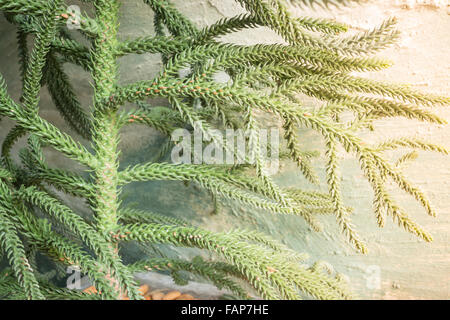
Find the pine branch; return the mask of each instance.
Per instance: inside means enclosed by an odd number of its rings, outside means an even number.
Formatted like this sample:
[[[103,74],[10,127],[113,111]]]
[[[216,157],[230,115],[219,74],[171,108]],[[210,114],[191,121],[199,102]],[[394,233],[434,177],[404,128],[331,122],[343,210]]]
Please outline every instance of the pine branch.
[[[0,0],[0,11],[8,13],[23,13],[37,15],[47,15],[54,4],[53,1],[44,1],[32,0],[34,1],[20,0],[11,1],[5,0]]]
[[[146,211],[130,208],[123,208],[119,210],[120,220],[126,224],[139,223],[159,223],[168,225],[185,226],[189,226],[188,222],[184,221],[184,220],[167,216]]]
[[[243,276],[266,298],[276,298],[278,294],[294,299],[299,297],[295,290],[296,285],[302,286],[303,281],[310,281],[315,283],[315,288],[309,287],[309,294],[320,297],[324,295],[330,298],[340,298],[345,297],[345,293],[330,285],[333,281],[329,279],[323,282],[317,282],[313,279],[308,280],[311,275],[310,271],[301,268],[295,263],[290,263],[281,256],[276,260],[266,258],[266,249],[249,244],[233,241],[233,245],[229,247],[228,235],[208,232],[203,230],[184,227],[172,227],[153,224],[145,225],[140,224],[121,227],[116,236],[125,241],[133,240],[142,241],[150,241],[156,243],[168,243],[185,246],[193,246],[215,252],[237,267]],[[245,263],[239,256],[246,255]],[[281,290],[277,293],[276,288]],[[272,255],[277,254],[273,251]]]
[[[96,0],[94,6],[97,14],[96,19],[100,36],[95,40],[94,49],[92,53],[92,62],[97,67],[93,69],[92,76],[94,80],[94,106],[95,110],[93,122],[94,126],[93,139],[96,155],[102,165],[95,168],[96,183],[95,188],[95,213],[98,231],[105,236],[117,227],[119,210],[117,176],[118,156],[117,147],[118,143],[117,110],[106,113],[101,111],[103,99],[111,95],[117,82],[117,63],[114,53],[117,42],[118,17],[119,5],[118,1]],[[138,292],[137,287],[128,270],[121,266],[117,256],[114,260],[110,259],[114,271],[112,275],[120,288],[124,288],[120,295],[128,294],[131,299],[142,299]]]
[[[334,7],[337,7],[346,6],[353,3],[358,4],[366,2],[368,0],[282,0],[292,5],[301,7],[304,6],[312,7],[317,6],[324,8],[330,9]]]
[[[48,86],[50,94],[55,105],[68,124],[79,134],[86,139],[90,140],[91,132],[91,122],[82,108],[72,89],[71,85],[69,84],[67,76],[62,69],[62,66],[58,60],[52,52],[50,52],[47,59],[46,82]]]
[[[192,261],[188,261],[176,259],[156,259],[158,258],[140,261],[130,266],[130,269],[136,272],[151,271],[170,271],[174,274],[179,271],[184,271],[199,275],[212,282],[217,288],[221,289],[225,288],[228,289],[242,299],[247,299],[248,295],[236,282],[229,278],[229,275],[227,271],[231,270],[233,275],[240,273],[231,265],[227,264],[225,270],[222,270],[225,264],[204,261],[201,257],[195,257]]]
[[[0,241],[2,250],[6,252],[9,262],[13,269],[16,277],[18,281],[23,288],[27,299],[45,299],[39,289],[39,285],[35,277],[34,272],[30,265],[26,256],[22,242],[15,229],[15,224],[3,208],[0,208]],[[1,206],[5,205],[2,202]]]
[[[191,181],[196,182],[206,189],[218,195],[228,199],[237,201],[255,208],[267,210],[274,213],[299,215],[305,218],[308,223],[316,230],[320,230],[322,226],[305,210],[293,205],[283,206],[276,202],[265,199],[255,195],[248,191],[240,189],[228,183],[227,178],[224,179],[219,176],[215,175],[215,169],[208,166],[186,165],[175,165],[160,163],[152,163],[150,164],[127,169],[119,173],[119,184],[123,185],[135,181],[149,181],[153,180],[180,181]],[[266,192],[272,193],[270,190]]]
[[[160,18],[164,23],[168,29],[174,36],[188,35],[194,35],[199,31],[192,22],[191,22],[183,15],[167,0],[144,0],[144,3],[148,4],[156,14],[158,14]]]
[[[71,158],[77,160],[81,163],[91,167],[97,167],[97,161],[90,152],[66,134],[62,132],[54,126],[34,113],[25,111],[14,102],[8,95],[5,88],[3,78],[0,77],[0,114],[6,115],[11,119],[16,121],[20,127],[29,132],[34,134],[45,143],[47,143],[59,151]]]
[[[71,39],[60,37],[56,37],[52,43],[52,49],[62,56],[65,60],[65,61],[73,63],[82,67],[87,71],[90,72],[92,71],[92,63],[89,50],[88,48],[75,41]]]
[[[185,284],[181,271],[199,274],[221,288],[228,288],[242,298],[248,296],[234,280],[245,279],[265,299],[300,299],[302,294],[321,299],[347,299],[352,297],[339,275],[333,278],[331,270],[319,263],[310,268],[299,264],[307,258],[255,230],[237,230],[226,233],[215,233],[197,228],[169,213],[159,214],[120,206],[121,187],[132,182],[163,180],[198,184],[211,195],[216,206],[220,198],[274,213],[302,216],[315,231],[323,228],[316,218],[334,213],[343,232],[360,252],[366,251],[349,218],[352,209],[345,206],[341,192],[338,149],[342,147],[348,153],[355,155],[375,194],[373,202],[377,222],[382,228],[388,215],[408,231],[427,241],[433,240],[392,198],[386,187],[389,179],[414,198],[434,217],[435,212],[426,195],[403,175],[402,168],[416,158],[418,150],[448,154],[447,148],[416,138],[403,137],[369,145],[358,136],[362,128],[372,128],[375,120],[399,117],[446,125],[446,121],[427,107],[450,104],[450,98],[419,92],[407,86],[371,80],[351,75],[355,71],[376,71],[391,66],[390,62],[371,55],[395,42],[400,34],[395,29],[396,19],[389,19],[374,29],[346,36],[348,26],[332,20],[292,15],[286,5],[336,7],[364,1],[326,0],[237,0],[248,12],[224,19],[200,29],[168,0],[143,0],[154,12],[155,35],[118,41],[119,1],[92,0],[96,17],[81,16],[79,30],[89,43],[88,47],[72,39],[64,27],[70,17],[62,1],[0,1],[0,8],[9,22],[16,25],[22,88],[21,104],[11,100],[0,77],[0,115],[16,123],[4,138],[0,163],[0,243],[14,274],[0,279],[0,294],[18,298],[118,299],[127,295],[134,300],[141,298],[131,272],[154,269],[170,271],[175,280]],[[123,131],[135,124],[150,126],[168,137],[179,127],[199,132],[218,147],[235,154],[235,147],[224,142],[220,130],[231,128],[245,131],[244,143],[251,153],[237,156],[240,163],[222,166],[157,163],[174,144],[168,139],[150,162],[119,170],[119,141]],[[257,132],[263,125],[258,113],[263,113],[283,127],[286,150],[279,157],[293,160],[311,183],[320,182],[312,168],[315,154],[302,148],[300,129],[314,130],[325,140],[328,193],[278,186],[266,171],[261,141]],[[88,297],[82,293],[56,288],[39,278],[34,258],[36,250],[50,257],[59,269],[74,264],[89,277],[101,294]],[[153,257],[149,251],[150,258],[125,267],[118,245],[135,240],[142,246],[165,244],[207,250],[222,258],[221,262],[207,262],[197,258],[191,261]],[[163,67],[156,78],[119,86],[118,59],[127,54],[161,54]],[[63,67],[65,61],[80,66],[93,77],[94,103],[89,112],[81,107]],[[221,36],[258,27],[267,27],[280,35],[287,44],[245,46],[218,42]],[[46,84],[54,103],[68,126],[91,143],[89,148],[39,116],[40,89]],[[49,146],[87,168],[81,173],[54,168],[44,158],[43,148]],[[87,216],[74,211],[49,189],[49,185],[65,193],[85,200],[93,215]],[[28,133],[28,147],[19,151],[20,164],[12,161],[15,142]],[[150,98],[166,98],[171,107],[157,107],[143,102]],[[316,111],[302,103],[302,95],[308,95],[322,104]],[[400,149],[409,149],[391,163],[384,156],[385,151]],[[139,108],[120,110],[126,102],[136,103]],[[29,36],[34,36],[33,50],[28,53],[27,44]],[[230,81],[219,81],[216,74],[226,72]],[[355,117],[347,123],[342,116],[349,112]]]
[[[337,147],[336,141],[332,137],[328,136],[326,142],[328,163],[327,164],[327,172],[329,189],[332,201],[335,208],[335,213],[343,231],[351,243],[362,253],[367,253],[366,245],[359,239],[359,235],[355,232],[354,227],[351,223],[347,215],[347,213],[343,205],[340,187],[340,174],[338,171],[338,165],[337,160],[338,156],[336,147]]]

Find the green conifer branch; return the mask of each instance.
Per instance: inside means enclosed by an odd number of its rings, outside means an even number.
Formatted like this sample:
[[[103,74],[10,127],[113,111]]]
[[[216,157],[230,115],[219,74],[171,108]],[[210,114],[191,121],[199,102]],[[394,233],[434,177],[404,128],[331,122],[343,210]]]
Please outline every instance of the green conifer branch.
[[[198,33],[197,27],[191,22],[173,6],[171,2],[166,0],[144,0],[144,3],[148,4],[152,9],[159,17],[164,23],[167,28],[171,34],[175,36],[188,35],[194,35]]]
[[[341,196],[338,148],[356,155],[362,170],[375,193],[373,204],[378,225],[384,226],[387,215],[408,231],[428,241],[433,239],[392,198],[386,187],[388,179],[417,200],[432,217],[436,214],[424,193],[404,177],[401,168],[417,157],[416,149],[448,154],[447,149],[434,143],[405,137],[368,145],[357,135],[361,128],[372,127],[377,119],[399,117],[446,125],[446,120],[433,113],[429,106],[450,104],[449,98],[418,92],[407,86],[387,83],[350,75],[354,71],[373,71],[390,67],[390,62],[371,55],[392,44],[398,37],[394,19],[389,19],[375,29],[349,36],[340,35],[350,27],[331,20],[292,16],[288,9],[288,3],[300,6],[338,6],[360,1],[321,0],[238,0],[248,13],[224,19],[203,28],[197,27],[168,0],[143,0],[154,11],[156,35],[122,41],[117,39],[119,1],[94,0],[95,17],[81,16],[80,31],[91,44],[86,46],[72,39],[63,28],[68,20],[63,1],[44,1],[0,0],[0,10],[18,29],[19,60],[23,87],[21,104],[11,100],[0,77],[0,116],[15,121],[15,125],[4,138],[0,163],[0,246],[7,256],[15,275],[0,279],[0,295],[14,291],[14,296],[22,298],[118,299],[126,294],[133,299],[141,299],[131,272],[153,269],[171,271],[177,282],[186,283],[178,272],[184,270],[204,276],[219,287],[227,288],[245,299],[247,293],[235,282],[235,278],[245,279],[265,298],[299,299],[302,293],[319,299],[346,299],[352,296],[338,275],[335,279],[319,263],[310,268],[300,264],[306,257],[254,230],[237,230],[226,233],[215,233],[200,229],[178,218],[120,206],[120,187],[132,182],[162,180],[167,181],[195,182],[212,194],[214,203],[223,198],[273,213],[300,215],[316,230],[321,230],[320,215],[335,214],[344,234],[360,252],[367,251],[348,218],[353,209],[345,206]],[[235,128],[247,131],[246,145],[252,147],[253,153],[240,157],[245,160],[256,160],[248,165],[178,165],[153,161],[120,170],[118,143],[122,130],[136,124],[151,126],[169,137],[175,128],[196,129],[217,145],[230,151],[215,129]],[[310,182],[321,184],[312,168],[313,153],[300,147],[299,129],[313,129],[325,139],[328,193],[279,187],[267,173],[257,131],[261,125],[255,114],[261,112],[269,115],[283,127],[287,151],[281,157],[292,159]],[[203,249],[213,252],[225,261],[218,262],[170,260],[154,257],[125,267],[117,246],[126,241],[136,241],[142,244],[166,244]],[[58,267],[76,265],[89,277],[102,295],[90,297],[78,292],[55,288],[39,279],[33,258],[36,250],[48,255]],[[119,86],[118,58],[130,54],[161,53],[164,67],[156,78]],[[221,43],[218,38],[233,32],[260,26],[269,27],[285,39],[288,44],[246,46]],[[64,70],[64,62],[78,64],[92,75],[94,86],[94,101],[91,114],[82,108]],[[85,146],[38,115],[39,93],[42,85],[47,85],[55,105],[68,125],[91,145]],[[43,147],[51,147],[86,167],[91,176],[51,167],[43,156]],[[87,201],[92,215],[82,215],[63,203],[47,185]],[[27,148],[20,151],[20,165],[13,162],[11,152],[16,141],[26,134],[30,134]],[[322,104],[315,112],[303,105],[299,93],[309,95]],[[383,152],[400,148],[412,150],[389,162]],[[155,107],[144,103],[148,98],[166,98],[171,107]],[[215,80],[216,72],[225,72],[232,78],[227,84]],[[154,159],[159,159],[173,144],[169,140]],[[120,110],[126,102],[137,103],[138,109]],[[349,111],[355,116],[348,122],[341,121],[341,115]],[[34,36],[32,53],[27,52],[28,35]],[[189,76],[180,79],[180,70],[190,68]]]
[[[193,228],[168,226],[153,224],[134,225],[122,226],[118,231],[115,236],[123,241],[135,240],[142,241],[150,241],[156,243],[169,243],[184,246],[192,246],[211,251],[221,256],[237,267],[245,278],[259,290],[261,295],[266,298],[274,298],[280,294],[287,298],[299,298],[294,288],[298,287],[302,288],[306,287],[302,281],[310,281],[311,271],[300,267],[297,263],[293,263],[281,255],[272,252],[271,257],[279,257],[274,259],[267,258],[267,249],[246,243],[233,241],[233,246],[228,246],[229,236],[225,234],[213,233]],[[325,295],[329,298],[333,297],[337,299],[348,296],[345,292],[338,288],[328,291],[323,287],[327,283],[333,283],[333,279],[328,279],[323,275],[320,283],[315,282],[317,287],[313,289],[308,286],[309,294],[318,297]],[[247,255],[246,263],[239,256],[243,254]],[[268,287],[262,286],[265,281]]]
[[[364,2],[367,0],[282,0],[282,1],[294,6],[303,7],[311,7],[318,6],[324,8],[330,9],[334,7],[338,7],[347,5],[352,4],[359,4]]]
[[[117,82],[117,62],[115,56],[115,52],[117,44],[117,38],[119,3],[115,1],[98,0],[93,3],[96,11],[96,20],[100,34],[95,40],[92,56],[93,64],[97,67],[93,69],[92,76],[94,80],[94,117],[93,122],[94,126],[93,139],[96,156],[100,164],[95,170],[95,215],[97,223],[97,229],[104,237],[115,229],[118,223],[118,206],[119,208],[117,178],[118,154],[117,150],[118,140],[117,111],[102,112],[102,103],[104,98],[111,95]],[[128,294],[129,298],[138,299],[142,298],[137,291],[137,287],[128,269],[121,266],[120,257],[117,255],[108,259],[113,271],[111,276],[123,290],[121,294]]]
[[[79,134],[86,139],[90,140],[91,132],[91,122],[83,109],[74,93],[72,88],[68,81],[68,78],[62,69],[62,65],[52,51],[47,58],[46,81],[50,94],[55,105],[70,126]]]
[[[52,1],[35,1],[19,0],[12,2],[13,1],[2,0],[0,3],[0,10],[7,13],[23,13],[37,15],[47,15],[50,9],[53,4]]]
[[[164,259],[164,258],[144,260],[134,264],[130,265],[130,269],[136,272],[153,271],[171,271],[173,276],[179,271],[184,271],[201,276],[210,281],[217,287],[220,289],[228,289],[242,299],[247,299],[248,295],[234,280],[229,277],[230,275],[228,271],[232,271],[231,277],[240,273],[232,265],[228,265],[228,263],[224,269],[224,263],[217,263],[204,261],[201,257],[195,257],[192,261],[188,261],[177,259]]]
[[[17,233],[14,222],[3,208],[0,208],[0,242],[2,246],[2,249],[7,255],[9,262],[13,269],[18,282],[23,287],[27,299],[45,299],[39,289],[39,285],[36,281],[35,276],[26,256],[22,242]]]

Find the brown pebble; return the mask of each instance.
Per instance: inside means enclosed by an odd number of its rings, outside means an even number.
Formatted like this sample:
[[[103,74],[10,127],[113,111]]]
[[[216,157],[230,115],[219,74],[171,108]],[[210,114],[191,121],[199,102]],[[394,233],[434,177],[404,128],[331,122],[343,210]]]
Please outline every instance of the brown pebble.
[[[182,295],[175,299],[176,300],[195,300],[194,297],[188,294],[182,294]]]
[[[141,285],[139,289],[140,294],[144,296],[147,294],[150,288],[149,287],[147,284],[143,284],[145,285]]]
[[[163,300],[164,295],[165,297],[164,293],[160,292],[156,292],[151,295],[152,300]]]
[[[83,290],[84,293],[91,294],[97,294],[97,291],[95,287],[93,286],[91,286]]]
[[[164,300],[174,300],[181,296],[181,293],[178,291],[172,291],[168,293],[161,299]]]

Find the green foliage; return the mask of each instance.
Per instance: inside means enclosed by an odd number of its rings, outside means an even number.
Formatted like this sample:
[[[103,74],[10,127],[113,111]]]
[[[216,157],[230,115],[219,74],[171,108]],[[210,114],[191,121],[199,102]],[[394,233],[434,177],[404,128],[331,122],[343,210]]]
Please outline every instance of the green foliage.
[[[331,20],[292,16],[287,6],[338,6],[361,1],[295,0],[238,0],[248,13],[224,19],[200,29],[167,0],[143,0],[153,10],[156,35],[120,41],[117,36],[120,2],[102,0],[84,1],[93,5],[96,17],[82,16],[79,30],[87,39],[88,46],[75,40],[64,30],[67,17],[64,1],[44,1],[0,0],[0,9],[11,23],[16,24],[23,90],[20,102],[13,101],[0,78],[0,116],[15,121],[15,126],[3,140],[0,168],[0,248],[11,267],[0,276],[0,297],[27,299],[117,299],[126,294],[134,300],[140,297],[132,272],[150,270],[170,271],[177,283],[187,283],[181,272],[189,272],[204,277],[219,287],[228,289],[241,299],[249,296],[241,281],[251,285],[261,297],[269,299],[299,299],[305,294],[320,299],[347,299],[353,297],[339,277],[334,278],[317,266],[304,265],[306,257],[254,230],[236,230],[225,233],[213,233],[171,216],[121,206],[121,187],[133,182],[157,180],[191,182],[209,191],[216,201],[223,198],[272,213],[301,216],[314,230],[321,230],[320,215],[334,215],[344,234],[359,252],[367,252],[366,246],[350,221],[351,208],[345,206],[340,185],[339,154],[341,148],[357,157],[363,172],[375,192],[374,211],[379,225],[384,226],[387,214],[408,231],[430,242],[432,237],[411,219],[387,191],[386,183],[391,180],[420,203],[430,215],[436,215],[425,194],[403,176],[402,167],[417,158],[417,149],[449,154],[445,148],[426,141],[406,137],[371,145],[361,139],[357,133],[374,126],[379,119],[401,117],[433,123],[445,124],[427,107],[450,104],[449,98],[420,93],[402,85],[380,82],[353,75],[354,71],[378,71],[390,66],[389,61],[370,56],[396,41],[395,19],[390,19],[373,30],[346,37],[347,26]],[[214,129],[237,128],[248,132],[247,145],[252,147],[255,164],[246,166],[178,165],[154,161],[119,170],[119,143],[121,129],[136,124],[150,126],[168,137],[175,128],[196,128],[220,145]],[[324,137],[328,193],[278,187],[267,172],[256,130],[263,126],[257,114],[270,115],[284,130],[283,138],[287,149],[282,156],[292,160],[311,183],[321,184],[313,168],[315,152],[301,149],[299,128],[312,130]],[[94,296],[55,287],[41,279],[39,271],[32,267],[36,250],[52,259],[57,267],[75,265],[92,280],[101,295]],[[125,266],[118,244],[132,241],[147,245],[163,244],[207,250],[218,258],[216,262],[197,258],[190,261],[155,257]],[[164,66],[156,78],[125,85],[119,85],[118,58],[130,54],[160,53]],[[219,36],[262,25],[278,33],[287,44],[241,46],[219,42]],[[64,70],[64,63],[76,64],[92,75],[95,101],[89,112],[81,105]],[[55,106],[77,137],[70,136],[39,116],[39,99],[41,86],[47,86]],[[51,147],[86,167],[85,175],[50,167],[43,155],[43,147]],[[76,212],[50,191],[50,187],[85,201],[91,210],[90,215]],[[21,163],[15,163],[10,150],[23,135],[29,135],[27,147],[20,152]],[[410,150],[391,164],[384,152],[401,148]],[[150,106],[144,102],[153,97],[165,97],[171,107]],[[321,104],[315,111],[303,105],[302,94],[312,97]],[[226,83],[215,82],[214,75],[220,71],[228,73],[234,81]],[[136,103],[137,109],[121,111],[125,102]],[[179,70],[190,67],[189,76],[180,79]],[[167,142],[155,159],[161,158],[171,145]],[[351,121],[339,121],[344,114],[353,116]],[[33,38],[32,51],[28,52],[29,38]]]

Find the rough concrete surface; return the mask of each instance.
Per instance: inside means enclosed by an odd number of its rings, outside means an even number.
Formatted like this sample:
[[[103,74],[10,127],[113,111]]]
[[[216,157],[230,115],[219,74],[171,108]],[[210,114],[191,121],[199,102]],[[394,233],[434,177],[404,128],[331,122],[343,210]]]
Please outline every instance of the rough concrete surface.
[[[125,189],[123,193],[131,199],[144,204],[140,207],[194,219],[211,230],[256,225],[298,250],[308,252],[313,260],[329,261],[336,271],[346,275],[361,298],[372,299],[450,299],[450,158],[430,153],[421,153],[418,161],[406,170],[406,174],[426,192],[436,206],[438,218],[431,218],[407,195],[396,191],[397,198],[417,221],[434,235],[435,241],[428,245],[391,223],[383,229],[378,228],[371,208],[372,194],[354,159],[342,153],[343,186],[347,204],[355,208],[353,220],[363,238],[369,244],[370,254],[361,256],[345,243],[333,219],[325,219],[326,232],[319,234],[312,233],[297,217],[273,217],[236,208],[228,215],[211,216],[212,206],[207,194],[195,188],[187,189],[176,183],[154,184],[141,184]],[[368,75],[373,78],[408,83],[424,91],[450,95],[450,17],[446,3],[435,3],[441,6],[424,5],[409,1],[379,0],[366,5],[338,10],[307,12],[314,15],[334,18],[362,30],[373,27],[389,17],[397,16],[402,36],[399,44],[380,53],[394,62],[394,66],[388,70]],[[376,134],[366,134],[368,139],[378,141],[391,137],[407,135],[428,138],[449,147],[450,125],[438,126],[396,119],[377,123]],[[232,0],[172,0],[176,5],[200,26],[212,23],[221,18],[243,12],[242,8]],[[19,71],[14,29],[0,18],[0,73],[5,77],[11,94],[17,100],[20,94]],[[153,33],[152,12],[139,1],[123,1],[122,9],[121,38],[131,38]],[[153,150],[149,146],[160,139],[155,131],[139,129],[125,131],[121,145],[124,163],[129,164],[144,159]],[[134,55],[121,59],[121,83],[151,78],[159,69],[161,64],[155,55]],[[222,40],[250,44],[257,42],[270,43],[280,41],[276,34],[264,28],[230,35]],[[77,67],[67,66],[68,71],[83,105],[90,106],[92,90],[89,77]],[[63,127],[61,118],[53,107],[47,91],[42,88],[41,113],[45,118],[71,134],[70,128]],[[277,179],[283,186],[307,186],[306,182],[292,165],[287,165]],[[56,165],[73,169],[76,164],[47,149],[47,159]],[[314,149],[320,149],[321,140],[311,133],[305,133],[302,143]],[[0,124],[0,142],[13,124],[5,119]],[[450,121],[450,108],[440,108],[436,112],[444,118]],[[251,215],[244,218],[234,216],[243,212]],[[83,205],[76,202],[71,204],[83,210]],[[23,138],[14,150],[23,146]],[[295,14],[304,14],[301,10],[295,9]],[[324,169],[322,161],[317,168]],[[252,214],[261,219],[257,222]],[[378,287],[377,276],[381,279]]]

